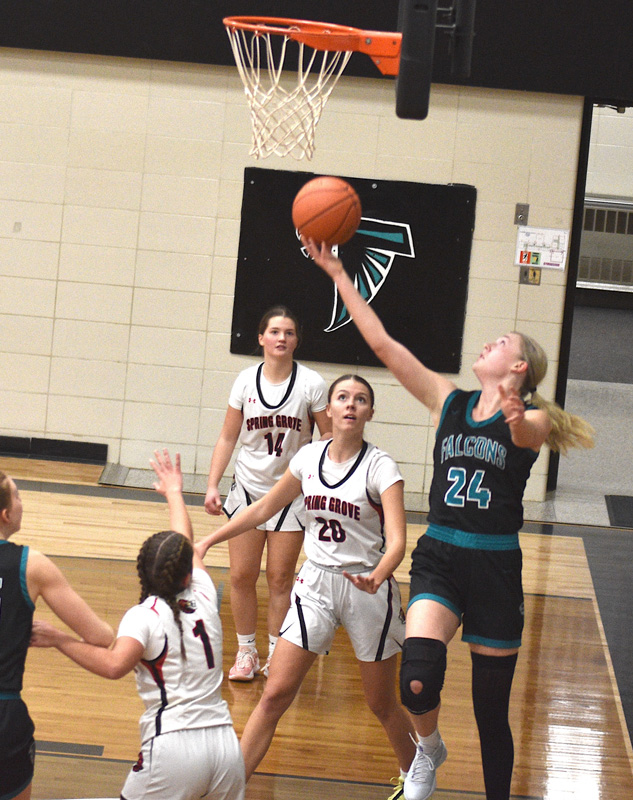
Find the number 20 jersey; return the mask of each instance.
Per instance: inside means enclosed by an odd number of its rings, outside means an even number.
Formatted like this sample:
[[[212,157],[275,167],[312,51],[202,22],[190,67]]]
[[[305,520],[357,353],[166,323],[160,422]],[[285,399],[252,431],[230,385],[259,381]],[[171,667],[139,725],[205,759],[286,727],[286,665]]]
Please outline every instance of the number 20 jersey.
[[[331,440],[312,443],[303,447],[291,461],[289,470],[301,482],[306,514],[306,525],[304,548],[307,558],[315,565],[334,571],[348,570],[354,572],[369,571],[376,566],[385,551],[384,516],[380,498],[383,492],[402,478],[396,463],[387,453],[366,442],[357,456],[341,465],[331,462],[327,454]]]
[[[497,535],[517,534],[523,523],[522,497],[531,468],[538,456],[534,450],[518,447],[512,443],[510,430],[501,411],[490,418],[479,422],[473,419],[472,412],[480,396],[480,391],[468,392],[456,390],[445,401],[437,431],[434,449],[434,472],[429,498],[430,511],[428,517],[429,523],[466,532]]]

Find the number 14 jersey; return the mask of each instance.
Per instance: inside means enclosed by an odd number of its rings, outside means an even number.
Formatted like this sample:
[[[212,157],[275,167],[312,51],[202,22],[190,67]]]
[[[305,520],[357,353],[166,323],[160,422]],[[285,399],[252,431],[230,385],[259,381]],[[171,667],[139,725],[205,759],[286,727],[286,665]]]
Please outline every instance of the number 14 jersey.
[[[229,399],[229,405],[242,412],[244,418],[239,439],[241,447],[235,463],[235,478],[255,499],[266,493],[283,475],[292,456],[305,444],[311,441],[313,430],[313,414],[324,410],[327,403],[327,390],[324,381],[318,373],[294,361],[292,373],[286,381],[277,385],[270,384],[263,376],[263,363],[248,368],[242,371],[235,381]]]

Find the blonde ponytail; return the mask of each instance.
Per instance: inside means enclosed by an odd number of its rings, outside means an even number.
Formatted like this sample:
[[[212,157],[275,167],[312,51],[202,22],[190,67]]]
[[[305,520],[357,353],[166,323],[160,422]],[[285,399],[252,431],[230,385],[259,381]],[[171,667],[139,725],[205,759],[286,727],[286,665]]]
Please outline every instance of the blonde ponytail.
[[[526,362],[528,366],[520,393],[523,398],[529,397],[532,404],[546,412],[551,422],[552,427],[546,441],[552,450],[566,454],[570,448],[578,447],[589,448],[594,447],[594,429],[590,424],[580,417],[564,410],[555,402],[546,400],[538,393],[537,388],[545,376],[547,369],[547,357],[543,349],[534,339],[520,332],[515,332],[522,340],[522,357]]]
[[[536,407],[545,411],[550,419],[552,427],[546,441],[550,448],[564,455],[573,447],[591,448],[594,446],[594,428],[580,416],[567,412],[556,403],[545,399],[535,390],[531,396],[531,401]]]

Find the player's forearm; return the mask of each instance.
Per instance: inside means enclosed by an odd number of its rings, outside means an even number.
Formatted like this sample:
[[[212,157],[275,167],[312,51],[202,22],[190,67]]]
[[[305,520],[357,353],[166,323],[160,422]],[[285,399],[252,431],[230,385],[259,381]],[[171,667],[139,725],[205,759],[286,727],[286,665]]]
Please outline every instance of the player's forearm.
[[[341,269],[333,278],[335,284],[341,297],[345,304],[357,328],[367,343],[377,356],[383,360],[382,352],[390,338],[385,329],[379,317],[359,293],[345,269]]]
[[[112,680],[117,679],[129,672],[131,668],[125,668],[115,656],[114,651],[77,640],[70,636],[61,635],[55,645],[57,649],[81,667],[99,676]]]
[[[278,501],[272,498],[267,494],[249,506],[238,515],[196,544],[199,553],[203,558],[210,547],[233,538],[257,527],[265,522],[284,507],[288,502]]]
[[[236,444],[220,437],[214,449],[210,466],[207,487],[215,489],[218,487],[221,480],[228,465]]]
[[[513,443],[518,447],[539,450],[547,437],[551,428],[551,424],[544,414],[537,417],[529,417],[525,415],[520,419],[508,423]]]
[[[403,560],[405,553],[405,543],[400,544],[395,544],[390,547],[388,546],[383,556],[378,564],[372,574],[377,583],[381,583],[392,575]]]
[[[101,647],[109,647],[114,640],[114,632],[111,626],[105,621],[97,617],[86,633],[82,638],[90,644]]]
[[[170,529],[182,534],[193,543],[193,530],[189,515],[181,490],[170,489],[165,496],[168,504],[170,525]]]
[[[211,547],[235,537],[250,529],[247,527],[242,530],[241,526],[236,529],[232,522],[237,522],[237,520],[225,524],[211,534],[197,542],[195,546],[196,551],[202,559]]]

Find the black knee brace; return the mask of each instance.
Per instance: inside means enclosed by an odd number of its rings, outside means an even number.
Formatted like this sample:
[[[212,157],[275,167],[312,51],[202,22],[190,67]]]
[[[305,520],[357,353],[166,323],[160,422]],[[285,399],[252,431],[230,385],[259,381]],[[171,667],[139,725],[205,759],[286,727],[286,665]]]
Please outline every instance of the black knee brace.
[[[400,674],[400,684],[401,700],[403,704],[411,713],[419,715],[435,709],[439,705],[440,699],[440,693],[443,686],[447,662],[446,657],[447,649],[445,644],[439,640],[419,637],[406,638],[403,647]],[[422,690],[418,695],[411,690],[410,685],[413,680],[420,681],[423,686]]]

